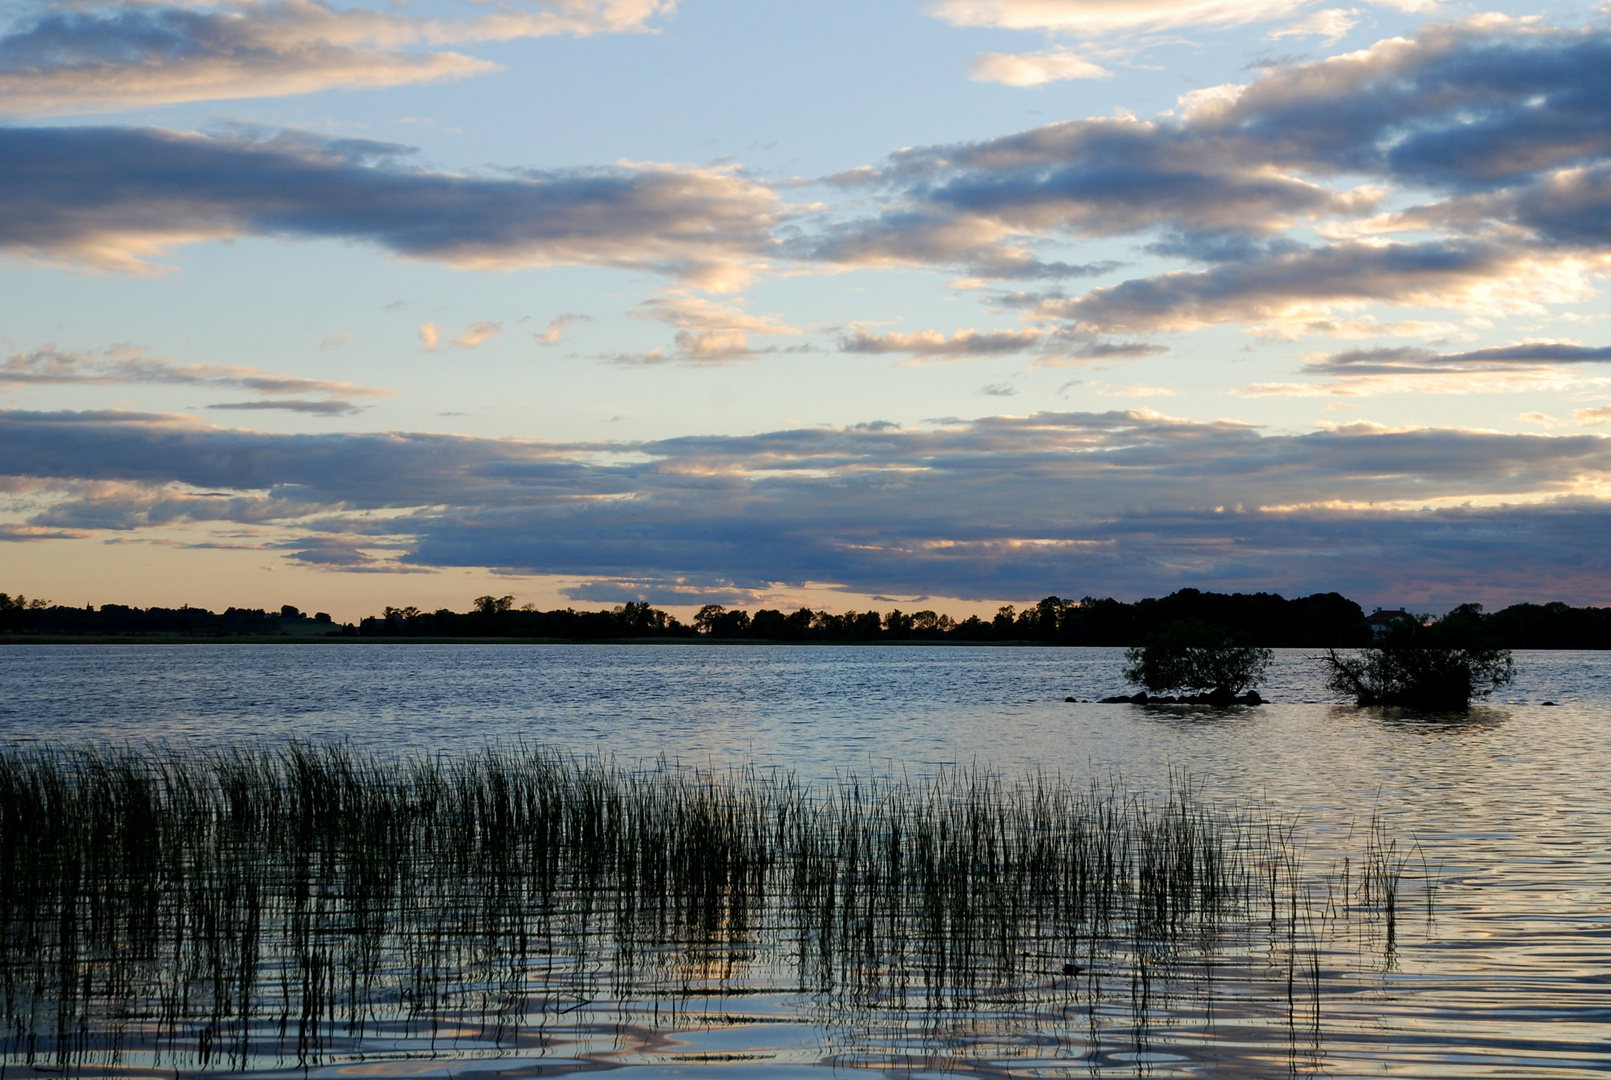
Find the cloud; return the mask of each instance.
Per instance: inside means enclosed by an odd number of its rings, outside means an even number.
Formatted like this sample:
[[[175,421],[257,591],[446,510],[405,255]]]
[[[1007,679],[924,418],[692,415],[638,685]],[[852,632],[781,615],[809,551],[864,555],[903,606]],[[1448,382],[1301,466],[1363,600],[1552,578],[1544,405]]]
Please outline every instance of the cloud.
[[[361,411],[347,399],[391,395],[395,391],[350,383],[271,374],[247,366],[228,366],[206,363],[180,364],[170,358],[154,357],[132,346],[117,346],[94,352],[73,352],[47,346],[31,352],[14,354],[0,361],[0,386],[157,384],[252,392],[272,400],[214,405],[208,408],[252,410],[277,409],[331,416],[352,414]],[[321,394],[326,400],[285,400],[286,395]]]
[[[1240,391],[1252,396],[1362,395],[1384,393],[1508,393],[1575,389],[1611,382],[1611,374],[1586,378],[1571,368],[1611,362],[1611,349],[1556,342],[1530,342],[1454,353],[1439,353],[1427,348],[1406,346],[1357,349],[1307,358],[1301,373],[1322,378],[1322,382],[1254,384]],[[1543,414],[1524,414],[1523,418],[1546,423]]]
[[[943,267],[965,275],[957,284],[1109,275],[1117,264],[1059,259],[1059,244],[1130,237],[1149,258],[1177,261],[1181,268],[1042,303],[1033,316],[1101,332],[1155,333],[1242,322],[1258,333],[1369,335],[1383,327],[1365,308],[1396,303],[1529,315],[1586,296],[1606,266],[1611,208],[1611,140],[1602,123],[1611,95],[1594,74],[1611,66],[1611,30],[1559,30],[1492,16],[1440,25],[1321,62],[1269,67],[1249,84],[1208,88],[1183,96],[1175,113],[1146,121],[1124,116],[1069,121],[986,141],[901,150],[879,165],[828,178],[833,187],[875,200],[877,212],[856,216],[829,207],[785,208],[774,189],[729,169],[637,164],[476,177],[410,168],[406,147],[293,133],[209,137],[147,129],[71,128],[0,129],[0,248],[18,257],[109,272],[154,272],[158,253],[197,240],[252,236],[366,241],[395,255],[479,270],[566,264],[647,269],[676,277],[685,288],[733,291],[770,262],[785,257],[813,267]],[[774,329],[678,325],[683,343],[642,356],[730,359],[756,352],[749,339]],[[1409,228],[1433,234],[1409,243],[1394,238]]]
[[[977,55],[970,68],[969,77],[972,81],[995,82],[1017,87],[1029,87],[1057,81],[1111,77],[1112,72],[1063,49],[1033,53],[1011,54],[992,52]]]
[[[440,340],[440,329],[435,322],[427,322],[419,328],[418,335],[424,350],[428,352],[435,351],[438,347]]]
[[[471,324],[455,339],[454,344],[462,349],[472,349],[498,336],[502,328],[501,323],[483,320]]]
[[[832,184],[880,200],[878,213],[834,219],[808,237],[790,239],[790,253],[840,266],[961,267],[975,279],[1054,276],[1056,245],[1091,239],[1131,237],[1149,257],[1177,262],[1175,269],[1036,304],[1032,316],[1099,333],[1172,333],[1232,322],[1267,336],[1408,334],[1449,337],[1452,324],[1431,317],[1386,323],[1367,311],[1375,305],[1414,305],[1494,316],[1533,315],[1590,296],[1611,255],[1611,88],[1597,74],[1611,67],[1611,28],[1563,29],[1497,15],[1421,27],[1415,34],[1312,63],[1271,64],[1250,82],[1205,88],[1182,95],[1176,108],[1147,121],[1124,115],[1061,122],[993,140],[903,149],[880,163],[832,176]],[[939,13],[958,22],[1046,29],[1207,17],[1232,21],[1298,6],[1000,2],[941,4]],[[1341,28],[1342,9],[1330,9],[1280,33]],[[1112,265],[1075,268],[1106,274]]]
[[[650,20],[673,9],[665,0],[569,0],[526,7],[506,5],[491,13],[460,19],[429,18],[362,8],[337,9],[316,0],[237,1],[194,7],[128,3],[51,10],[0,37],[0,113],[23,116],[125,111],[181,102],[302,94],[335,88],[358,89],[457,79],[499,70],[497,64],[451,51],[435,51],[444,45],[560,35],[584,36],[646,29]]]
[[[729,290],[746,280],[773,247],[770,229],[780,206],[772,190],[722,169],[652,165],[532,172],[510,177],[485,178],[405,168],[406,147],[360,140],[330,140],[288,131],[266,138],[214,137],[145,128],[0,128],[0,250],[25,259],[119,273],[151,273],[150,257],[176,245],[245,236],[366,241],[402,257],[482,270],[558,265],[615,266],[658,271],[706,289]]]
[[[1286,37],[1323,37],[1326,45],[1334,45],[1359,23],[1358,9],[1327,9],[1314,13],[1286,27],[1271,32],[1266,36],[1273,41]]]
[[[1169,347],[1157,343],[1130,341],[1096,341],[1092,335],[1073,330],[1062,329],[1051,336],[1051,347],[1046,355],[1039,358],[1038,363],[1055,366],[1070,363],[1085,363],[1096,361],[1142,358],[1169,352]]]
[[[1282,168],[1237,140],[1203,135],[1188,124],[1119,117],[1065,122],[979,143],[909,149],[892,156],[884,168],[846,176],[841,183],[885,190],[888,207],[875,217],[833,223],[809,243],[808,257],[853,266],[960,265],[979,278],[1085,276],[1111,271],[1113,263],[1076,265],[1046,261],[1036,254],[1035,244],[1072,237],[1112,237],[1168,229],[1179,252],[1198,247],[1209,260],[1226,250],[1226,238],[1236,238],[1233,252],[1264,251],[1255,241],[1280,235],[1301,219],[1332,217],[1353,218],[1374,212],[1386,192],[1370,186],[1339,192]]]
[[[773,316],[752,314],[743,309],[744,299],[740,297],[724,302],[680,292],[644,301],[630,314],[634,317],[661,321],[678,328],[705,331],[734,331],[757,334],[794,336],[802,333],[799,329],[788,325]]]
[[[721,302],[683,292],[675,292],[669,295],[646,300],[628,314],[635,318],[657,320],[677,328],[672,351],[657,349],[645,353],[620,355],[613,358],[620,363],[643,365],[677,362],[701,364],[718,364],[751,359],[763,352],[777,351],[773,348],[757,349],[750,344],[749,335],[778,336],[799,336],[802,330],[782,322],[774,316],[753,314],[745,310],[743,297]]]
[[[632,442],[555,443],[408,433],[285,435],[212,427],[187,418],[121,413],[0,413],[0,463],[43,509],[10,525],[47,530],[199,529],[234,521],[268,530],[265,542],[336,568],[375,561],[412,568],[476,566],[615,582],[750,589],[818,581],[865,593],[937,592],[980,599],[1099,593],[1152,594],[1179,586],[1297,591],[1334,588],[1357,595],[1472,598],[1572,596],[1576,602],[1611,600],[1611,559],[1598,539],[1611,524],[1611,439],[1591,435],[1528,435],[1350,425],[1307,435],[1268,435],[1232,422],[1197,423],[1140,411],[993,417],[922,430],[886,424]]]
[[[1464,195],[1369,220],[1362,225],[1384,233],[1427,229],[1473,231],[1498,228],[1523,231],[1541,241],[1565,245],[1589,245],[1602,248],[1611,240],[1611,167],[1601,164],[1557,169],[1534,182],[1497,192]]]
[[[272,546],[284,550],[290,550],[289,559],[307,566],[346,573],[379,574],[404,574],[431,573],[429,568],[405,564],[396,559],[395,545],[375,541],[374,537],[332,535],[316,537],[301,537],[291,542],[283,542]]]
[[[1311,360],[1305,366],[1306,371],[1318,374],[1351,375],[1466,373],[1530,369],[1543,365],[1611,363],[1611,347],[1591,347],[1559,342],[1529,342],[1515,345],[1492,347],[1456,353],[1440,354],[1428,349],[1408,347],[1350,350]]]
[[[563,339],[565,331],[574,323],[578,321],[588,321],[590,316],[568,313],[556,317],[550,321],[544,331],[532,334],[542,346],[550,346],[558,343]]]
[[[334,400],[323,401],[288,399],[284,400],[211,404],[207,408],[216,410],[265,411],[279,410],[311,415],[328,416],[340,416],[354,414],[362,410],[346,401]]]
[[[1585,426],[1595,426],[1611,422],[1611,406],[1577,410],[1573,414],[1577,422]]]
[[[811,233],[791,241],[786,253],[802,260],[832,264],[844,268],[913,267],[956,267],[973,280],[1052,279],[1096,276],[1114,268],[1114,262],[1076,263],[1038,259],[1033,245],[1023,238],[1038,227],[1008,222],[983,214],[955,213],[942,207],[906,204],[882,212],[877,218],[831,223],[819,233]]]
[[[0,111],[15,117],[125,111],[180,102],[303,94],[334,88],[370,88],[455,79],[499,70],[493,63],[454,52],[411,53],[398,48],[377,47],[382,40],[417,40],[423,36],[414,19],[358,9],[340,12],[310,0],[289,0],[279,4],[241,5],[214,11],[167,7],[54,12],[0,39]]]
[[[684,330],[676,332],[671,349],[656,348],[646,352],[616,354],[608,358],[619,364],[630,366],[652,366],[670,363],[717,365],[754,359],[764,352],[776,350],[757,349],[750,344],[747,334],[739,331],[723,330],[707,330],[695,332]]]
[[[1128,31],[1145,31],[1210,26],[1234,26],[1286,16],[1304,6],[1301,0],[1076,0],[940,0],[930,8],[935,16],[956,26],[975,26],[1060,32],[1089,37]]]
[[[90,538],[94,536],[93,532],[74,530],[62,530],[35,526],[0,524],[0,542],[11,543],[41,542],[57,540],[66,540]]]
[[[918,360],[938,358],[958,360],[1015,354],[1038,345],[1046,338],[1045,333],[1037,330],[1018,330],[979,332],[972,329],[959,330],[949,337],[940,332],[930,330],[902,333],[871,334],[858,326],[838,343],[841,352],[876,355],[894,353],[909,354]]]
[[[1163,387],[1138,384],[1120,387],[1103,386],[1099,384],[1093,388],[1095,392],[1104,396],[1123,397],[1169,397],[1176,396],[1178,392],[1170,387]]]
[[[1590,275],[1611,265],[1606,257],[1583,258],[1530,247],[1477,240],[1440,240],[1414,244],[1351,241],[1230,263],[1202,272],[1177,271],[1093,290],[1076,298],[1047,300],[1038,307],[1039,316],[1071,320],[1082,328],[1103,333],[1181,331],[1230,322],[1252,323],[1265,332],[1291,336],[1308,332],[1327,332],[1334,324],[1335,311],[1356,309],[1368,303],[1444,307],[1476,313],[1545,313],[1545,305],[1583,298],[1591,292]]]
[[[1599,121],[1611,92],[1591,77],[1611,59],[1611,33],[1601,26],[1572,30],[1498,16],[1480,16],[1466,21],[1422,26],[1413,38],[1392,37],[1365,49],[1316,62],[1268,69],[1250,84],[1200,102],[1184,117],[1196,130],[1242,143],[1264,158],[1316,173],[1359,173],[1467,190],[1494,188],[1605,157],[1611,137]]]
[[[0,248],[20,258],[101,271],[155,273],[154,256],[183,243],[246,236],[365,241],[397,256],[483,270],[566,264],[646,269],[677,278],[679,289],[638,312],[674,327],[674,341],[624,361],[723,363],[775,350],[754,339],[800,332],[772,317],[694,297],[689,289],[732,291],[779,258],[810,268],[917,267],[959,271],[958,288],[995,280],[1047,280],[1112,274],[1119,264],[1060,259],[1069,243],[1124,239],[1151,261],[1146,275],[1101,285],[1080,295],[1000,296],[1052,339],[1073,330],[1082,342],[1059,354],[1072,360],[1156,348],[1139,337],[1235,323],[1268,337],[1413,335],[1450,338],[1458,329],[1438,318],[1379,320],[1372,307],[1412,305],[1492,316],[1533,315],[1589,296],[1611,262],[1611,140],[1603,126],[1611,95],[1594,73],[1611,66],[1611,30],[1563,30],[1489,16],[1434,26],[1322,62],[1269,66],[1247,85],[1216,86],[1184,95],[1172,115],[1080,119],[980,142],[909,148],[874,166],[828,178],[833,189],[875,203],[875,212],[784,207],[775,190],[732,169],[635,164],[478,177],[412,168],[406,147],[298,134],[207,136],[144,129],[64,128],[0,129]],[[1093,15],[1101,4],[973,5],[985,19]],[[1206,11],[1201,5],[1140,5],[1136,11]]]

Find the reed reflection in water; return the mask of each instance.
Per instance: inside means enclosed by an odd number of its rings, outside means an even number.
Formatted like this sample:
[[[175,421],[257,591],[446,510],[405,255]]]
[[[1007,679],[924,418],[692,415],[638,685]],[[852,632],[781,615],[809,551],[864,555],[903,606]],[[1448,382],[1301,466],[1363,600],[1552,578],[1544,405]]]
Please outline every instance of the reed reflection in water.
[[[1432,910],[1432,881],[1378,819],[1358,828],[1358,851],[1310,868],[1296,824],[1255,807],[1215,805],[1180,779],[1163,799],[1145,799],[1107,785],[953,770],[926,781],[851,778],[811,788],[778,773],[623,768],[609,761],[526,747],[390,760],[338,745],[292,744],[191,753],[156,748],[44,747],[0,753],[0,974],[6,1062],[83,1073],[123,1067],[224,1070],[319,1066],[371,1057],[555,1054],[600,1022],[615,1033],[687,1030],[731,999],[789,1003],[795,1017],[828,1032],[832,1063],[940,1062],[987,1071],[1004,1053],[1093,1062],[1114,1053],[1138,1063],[1212,1044],[1214,1012],[1263,1018],[1252,1054],[1291,1067],[1323,1053],[1328,995],[1357,989],[1349,975],[1389,967],[1404,920]]]

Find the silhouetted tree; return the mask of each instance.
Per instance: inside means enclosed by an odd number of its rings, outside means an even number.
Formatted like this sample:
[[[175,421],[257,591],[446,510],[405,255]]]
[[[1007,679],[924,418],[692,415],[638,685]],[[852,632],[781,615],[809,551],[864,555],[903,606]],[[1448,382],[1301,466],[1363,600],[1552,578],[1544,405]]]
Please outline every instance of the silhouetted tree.
[[[857,640],[867,641],[877,639],[882,629],[883,619],[875,609],[860,613],[846,611],[845,624],[848,636]]]
[[[1272,659],[1271,650],[1249,644],[1225,627],[1208,625],[1194,618],[1171,623],[1144,646],[1132,647],[1126,651],[1124,677],[1153,693],[1182,691],[1219,697],[1227,701],[1261,682]]]
[[[666,612],[653,608],[648,602],[627,602],[615,608],[613,612],[622,630],[632,636],[648,636],[664,631],[668,625],[669,616]]]
[[[695,628],[700,632],[716,638],[739,638],[747,636],[751,622],[749,614],[742,610],[729,610],[721,605],[712,604],[703,606],[696,615],[694,622]]]
[[[760,609],[752,617],[749,630],[753,637],[766,640],[788,640],[790,636],[790,625],[787,618],[781,611],[774,609]]]
[[[1399,705],[1436,711],[1462,711],[1468,709],[1472,698],[1484,696],[1514,680],[1514,667],[1510,650],[1502,646],[1491,628],[1485,626],[1480,604],[1458,606],[1442,618],[1429,623],[1413,618],[1396,620],[1381,637],[1354,656],[1343,656],[1330,648],[1325,658],[1331,689],[1352,695],[1360,705]]]

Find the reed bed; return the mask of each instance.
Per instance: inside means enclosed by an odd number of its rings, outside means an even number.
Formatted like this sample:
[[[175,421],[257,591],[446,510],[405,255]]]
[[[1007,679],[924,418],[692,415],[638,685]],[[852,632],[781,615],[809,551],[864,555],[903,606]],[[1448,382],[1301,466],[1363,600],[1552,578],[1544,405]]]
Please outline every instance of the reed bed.
[[[1144,1014],[1186,983],[1212,984],[1216,965],[1266,968],[1285,978],[1290,1017],[1309,994],[1319,1024],[1322,934],[1340,921],[1391,946],[1406,861],[1379,821],[1372,821],[1361,884],[1304,873],[1294,826],[1258,811],[1205,804],[1183,780],[1157,800],[1036,775],[1013,782],[979,771],[953,771],[925,780],[847,778],[822,788],[750,769],[719,774],[664,765],[642,770],[540,748],[491,749],[456,757],[384,758],[341,745],[290,745],[202,753],[158,748],[50,747],[0,751],[0,1060],[69,1070],[113,1065],[133,1053],[160,1067],[242,1068],[272,1060],[310,1064],[400,1041],[442,1049],[469,1035],[483,1044],[513,1045],[573,1010],[607,1000],[668,1006],[699,997],[789,992],[832,1017],[920,1014],[928,1018],[1100,998],[1104,985]]]

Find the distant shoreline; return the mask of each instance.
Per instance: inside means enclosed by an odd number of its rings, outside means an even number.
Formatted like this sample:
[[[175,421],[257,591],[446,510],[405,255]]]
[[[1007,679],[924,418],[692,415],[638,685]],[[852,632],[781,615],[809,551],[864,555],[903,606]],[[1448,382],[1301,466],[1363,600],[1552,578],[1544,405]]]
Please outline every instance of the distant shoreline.
[[[1,645],[288,645],[416,646],[421,645],[452,645],[513,646],[522,645],[673,646],[703,648],[799,647],[804,648],[928,647],[1010,649],[1025,648],[1046,649],[1125,648],[1121,645],[1097,645],[1028,640],[954,640],[921,638],[886,640],[827,640],[745,639],[698,637],[584,638],[364,636],[336,634],[322,635],[243,635],[239,636],[0,634]],[[1523,652],[1608,651],[1590,646],[1533,646],[1516,649]],[[1287,649],[1313,649],[1325,646],[1274,646]]]
[[[217,644],[332,645],[673,645],[704,648],[717,647],[793,646],[813,648],[827,647],[916,646],[1007,648],[1055,648],[1110,647],[1069,645],[1057,642],[1018,640],[994,641],[967,641],[921,638],[871,641],[827,640],[745,639],[669,636],[629,638],[563,638],[475,636],[453,637],[394,636],[388,637],[337,634],[317,635],[152,635],[0,634],[0,645],[13,644],[57,645],[164,644],[202,645]]]
[[[1164,597],[1125,602],[1111,598],[1070,600],[1053,595],[1021,608],[1005,604],[988,620],[973,614],[960,621],[930,609],[911,611],[745,610],[705,604],[688,625],[644,600],[599,610],[515,608],[513,596],[480,596],[468,612],[387,606],[380,615],[342,624],[323,611],[309,615],[291,604],[272,609],[231,607],[220,613],[188,606],[139,608],[113,604],[72,607],[0,593],[0,641],[83,644],[234,642],[244,644],[315,644],[336,640],[447,644],[481,642],[544,644],[610,643],[920,645],[1141,646],[1176,624],[1199,623],[1260,647],[1364,647],[1399,620],[1426,621],[1427,617],[1396,608],[1366,613],[1360,604],[1332,591],[1289,599],[1270,593],[1223,594],[1183,588]],[[1611,650],[1611,608],[1576,608],[1554,601],[1548,604],[1519,603],[1489,614],[1473,603],[1455,609],[1503,648]]]

